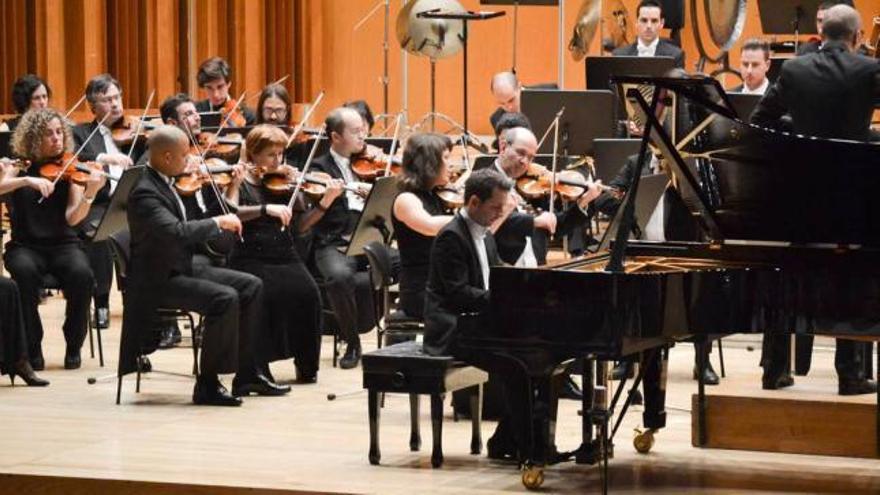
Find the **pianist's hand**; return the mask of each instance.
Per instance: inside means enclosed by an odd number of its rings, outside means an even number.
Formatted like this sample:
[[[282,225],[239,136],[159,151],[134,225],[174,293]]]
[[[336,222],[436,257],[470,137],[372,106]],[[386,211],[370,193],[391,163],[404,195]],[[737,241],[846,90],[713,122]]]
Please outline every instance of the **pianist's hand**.
[[[544,212],[535,217],[534,224],[535,228],[538,228],[546,230],[551,234],[555,233],[556,225],[556,216],[548,212]]]

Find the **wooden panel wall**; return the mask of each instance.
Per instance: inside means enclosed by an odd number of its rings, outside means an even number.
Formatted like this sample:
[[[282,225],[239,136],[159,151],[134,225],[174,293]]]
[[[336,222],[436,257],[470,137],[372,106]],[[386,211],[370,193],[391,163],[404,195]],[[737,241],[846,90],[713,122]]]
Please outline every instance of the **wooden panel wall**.
[[[54,92],[53,105],[64,109],[78,99],[89,77],[108,70],[121,81],[127,108],[143,107],[152,88],[157,90],[157,101],[179,90],[196,93],[195,72],[199,62],[214,54],[228,58],[233,67],[233,94],[248,90],[251,106],[263,85],[290,73],[286,86],[300,103],[310,101],[322,88],[328,94],[317,118],[345,100],[365,98],[377,113],[382,111],[382,59],[383,9],[379,9],[356,33],[352,27],[376,5],[377,0],[0,0],[0,19],[4,27],[0,35],[0,113],[10,113],[9,89],[14,78],[28,70],[46,77]],[[511,67],[513,7],[482,6],[479,0],[459,0],[468,10],[504,10],[506,17],[471,24],[469,82],[471,127],[478,133],[489,133],[487,119],[494,107],[487,87],[491,74]],[[558,71],[558,9],[554,7],[520,7],[517,71],[525,83],[556,82]],[[462,56],[437,62],[437,110],[462,121]],[[408,112],[411,122],[429,110],[430,83],[428,59],[408,56]],[[402,106],[402,58],[393,27],[404,0],[391,0],[390,112],[397,112]],[[564,87],[584,88],[583,63],[574,63],[565,50]],[[756,1],[750,1],[742,39],[762,35]],[[698,55],[689,19],[682,36],[689,70],[693,70]],[[568,42],[581,1],[566,0],[564,43]],[[880,0],[854,0],[867,25],[873,15],[880,15]],[[624,0],[633,23],[636,0]],[[738,57],[735,48],[731,56],[736,67]],[[598,38],[590,51],[598,53]]]

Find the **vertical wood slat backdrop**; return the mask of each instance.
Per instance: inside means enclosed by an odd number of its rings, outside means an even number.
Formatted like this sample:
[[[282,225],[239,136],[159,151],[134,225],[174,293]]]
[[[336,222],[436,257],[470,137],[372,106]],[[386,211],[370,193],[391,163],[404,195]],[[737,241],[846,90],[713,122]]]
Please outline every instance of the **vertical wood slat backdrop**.
[[[89,77],[109,71],[121,81],[126,108],[143,107],[152,88],[158,92],[154,107],[165,97],[177,91],[188,91],[199,97],[194,79],[198,64],[208,56],[226,56],[233,68],[233,95],[245,90],[254,97],[247,102],[255,106],[255,95],[268,82],[290,74],[285,84],[297,102],[309,102],[322,88],[328,94],[318,117],[347,99],[365,98],[377,113],[382,111],[382,8],[356,33],[352,28],[379,0],[0,0],[0,42],[0,113],[11,113],[10,88],[16,76],[33,71],[47,79],[54,92],[52,105],[65,109],[79,98]],[[487,86],[492,73],[511,67],[513,8],[481,5],[479,0],[458,0],[467,10],[503,10],[508,14],[504,18],[472,23],[470,30],[470,124],[476,132],[489,133],[487,118],[494,108]],[[557,9],[553,7],[521,7],[519,16],[518,71],[525,83],[555,82],[557,78]],[[462,59],[461,55],[437,63],[437,110],[462,121]],[[408,113],[411,121],[429,111],[429,64],[426,58],[409,56]],[[394,23],[404,0],[391,0],[390,111],[395,112],[401,108],[402,81],[401,56],[394,34]],[[686,24],[682,38],[689,70],[693,70],[698,55],[689,17],[692,0],[686,0]],[[565,85],[569,89],[584,88],[583,63],[574,63],[565,51]],[[748,2],[747,18],[740,44],[747,38],[762,35],[756,2]],[[581,1],[567,0],[564,40],[567,44]],[[865,22],[880,13],[880,0],[855,0]],[[636,0],[625,0],[631,22],[635,22]],[[734,69],[738,61],[738,46],[730,52]],[[590,54],[598,53],[598,39],[594,39]]]

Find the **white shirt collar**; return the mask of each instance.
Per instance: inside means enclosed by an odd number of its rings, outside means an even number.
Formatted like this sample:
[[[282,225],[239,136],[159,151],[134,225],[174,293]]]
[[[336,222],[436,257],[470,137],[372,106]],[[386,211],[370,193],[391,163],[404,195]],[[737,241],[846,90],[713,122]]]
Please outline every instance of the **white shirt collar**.
[[[638,56],[655,56],[657,47],[660,39],[659,36],[646,46],[640,38],[637,39],[637,48]]]
[[[765,76],[763,83],[759,87],[754,90],[750,90],[747,85],[743,82],[743,87],[742,94],[749,94],[764,95],[769,86],[769,80]]]
[[[339,154],[331,147],[330,149],[330,153],[332,157],[338,166],[348,168],[350,163],[350,158],[346,158]]]

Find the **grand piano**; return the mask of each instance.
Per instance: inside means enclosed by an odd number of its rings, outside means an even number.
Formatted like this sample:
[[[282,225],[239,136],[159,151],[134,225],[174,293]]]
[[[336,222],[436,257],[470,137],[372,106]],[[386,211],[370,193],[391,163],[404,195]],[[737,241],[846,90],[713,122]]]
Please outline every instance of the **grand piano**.
[[[799,136],[751,126],[739,118],[718,82],[710,78],[688,79],[621,77],[616,80],[647,120],[640,165],[646,164],[649,141],[666,160],[674,187],[703,231],[705,242],[649,242],[630,239],[641,174],[637,173],[609,229],[610,249],[552,266],[533,269],[493,266],[490,277],[490,307],[486,313],[459,318],[460,345],[504,359],[514,359],[527,369],[535,387],[549,387],[553,373],[568,362],[580,361],[584,378],[582,445],[571,455],[580,463],[607,463],[613,451],[612,439],[634,388],[645,378],[645,448],[650,448],[653,433],[665,424],[665,356],[668,346],[685,338],[705,342],[712,336],[734,333],[765,333],[825,335],[859,338],[880,338],[880,145]],[[674,143],[657,116],[675,96],[699,116],[687,136]],[[643,365],[628,395],[622,383],[612,396],[604,381],[606,362],[640,354]],[[554,461],[546,449],[531,450],[522,482],[531,489],[541,485],[543,464]],[[704,383],[698,382],[698,446],[706,443]],[[621,396],[624,401],[614,428],[609,427]],[[552,441],[553,408],[546,423]]]

